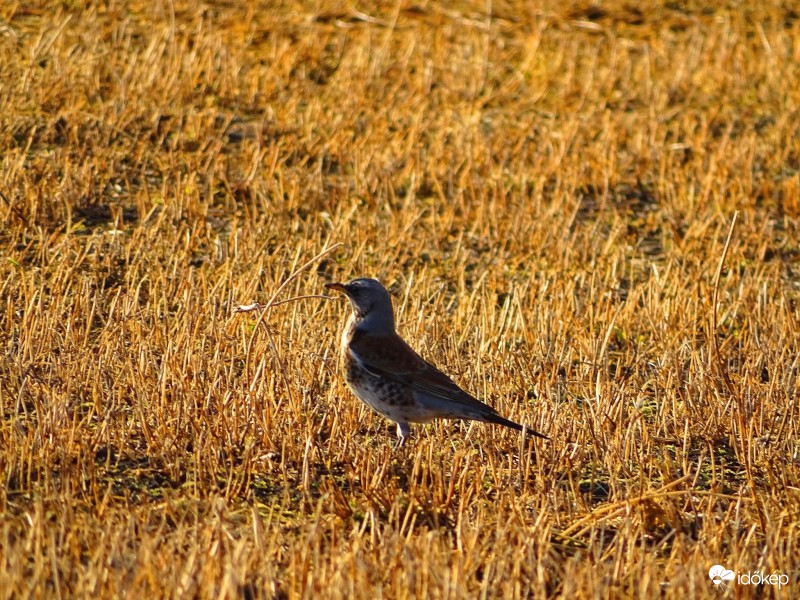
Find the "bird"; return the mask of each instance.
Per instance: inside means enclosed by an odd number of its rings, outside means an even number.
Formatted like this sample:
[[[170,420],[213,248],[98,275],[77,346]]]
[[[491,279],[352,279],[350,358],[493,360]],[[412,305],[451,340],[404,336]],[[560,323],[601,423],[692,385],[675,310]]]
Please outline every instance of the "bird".
[[[342,333],[340,348],[346,383],[355,396],[376,412],[396,423],[397,441],[395,448],[401,448],[411,433],[410,423],[425,423],[438,418],[471,420],[502,425],[523,432],[523,426],[500,415],[495,409],[479,400],[461,388],[449,377],[413,350],[396,332],[392,301],[388,291],[378,280],[371,278],[357,278],[345,283],[335,282],[325,284],[325,288],[343,293],[351,303],[352,312]],[[546,441],[548,436],[526,427],[527,432]]]

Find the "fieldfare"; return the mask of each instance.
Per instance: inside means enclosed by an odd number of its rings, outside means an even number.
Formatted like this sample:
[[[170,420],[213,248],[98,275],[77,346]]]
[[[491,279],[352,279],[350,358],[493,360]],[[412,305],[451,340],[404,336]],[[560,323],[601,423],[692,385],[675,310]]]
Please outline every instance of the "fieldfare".
[[[473,420],[498,424],[522,431],[522,426],[501,416],[497,411],[463,390],[446,375],[421,357],[396,333],[391,298],[384,286],[376,279],[358,278],[346,283],[328,283],[324,287],[344,293],[350,301],[353,311],[342,335],[340,349],[344,365],[346,382],[356,396],[375,411],[397,423],[398,448],[402,445],[411,432],[409,423],[425,423],[437,418]],[[527,428],[528,433],[544,439],[549,437]]]

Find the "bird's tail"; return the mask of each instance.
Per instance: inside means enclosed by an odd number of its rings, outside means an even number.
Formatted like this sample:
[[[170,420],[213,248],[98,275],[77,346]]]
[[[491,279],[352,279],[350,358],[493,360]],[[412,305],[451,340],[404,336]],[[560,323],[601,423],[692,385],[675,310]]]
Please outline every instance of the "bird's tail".
[[[486,416],[484,421],[505,426],[519,431],[523,431],[523,428],[528,434],[547,440],[551,439],[549,437],[530,428],[524,427],[517,423],[507,419],[495,413]]]

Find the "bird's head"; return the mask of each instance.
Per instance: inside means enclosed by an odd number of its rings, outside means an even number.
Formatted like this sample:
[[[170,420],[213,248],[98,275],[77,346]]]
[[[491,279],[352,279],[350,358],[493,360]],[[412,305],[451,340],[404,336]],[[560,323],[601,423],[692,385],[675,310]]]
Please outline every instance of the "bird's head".
[[[384,331],[388,333],[394,331],[394,322],[391,298],[385,287],[377,279],[365,278],[358,278],[345,283],[331,283],[325,284],[326,288],[342,292],[349,299],[359,324],[369,328],[374,332]]]

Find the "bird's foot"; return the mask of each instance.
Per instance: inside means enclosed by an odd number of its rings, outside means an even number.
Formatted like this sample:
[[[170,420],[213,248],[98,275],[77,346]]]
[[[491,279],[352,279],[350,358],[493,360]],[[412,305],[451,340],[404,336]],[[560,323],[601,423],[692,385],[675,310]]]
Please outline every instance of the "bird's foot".
[[[398,439],[393,450],[398,451],[404,444],[407,438],[410,437],[411,433],[410,427],[408,423],[397,423],[397,435]]]

